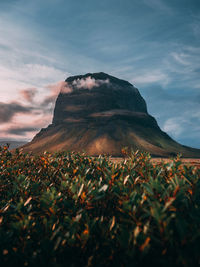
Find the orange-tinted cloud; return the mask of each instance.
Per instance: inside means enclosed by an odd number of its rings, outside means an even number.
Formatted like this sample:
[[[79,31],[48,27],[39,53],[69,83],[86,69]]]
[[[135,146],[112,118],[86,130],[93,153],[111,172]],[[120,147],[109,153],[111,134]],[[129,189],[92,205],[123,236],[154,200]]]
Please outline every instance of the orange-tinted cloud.
[[[50,90],[48,91],[50,91],[48,97],[47,95],[43,102],[44,105],[47,105],[51,103],[55,102],[55,101],[57,97],[60,92],[64,93],[68,93],[72,91],[72,90],[68,85],[66,82],[62,81],[61,81],[59,82],[58,82],[54,84],[47,85],[45,88]]]
[[[29,88],[27,89],[21,90],[20,93],[23,98],[28,102],[32,103],[37,92],[37,89],[35,88]]]

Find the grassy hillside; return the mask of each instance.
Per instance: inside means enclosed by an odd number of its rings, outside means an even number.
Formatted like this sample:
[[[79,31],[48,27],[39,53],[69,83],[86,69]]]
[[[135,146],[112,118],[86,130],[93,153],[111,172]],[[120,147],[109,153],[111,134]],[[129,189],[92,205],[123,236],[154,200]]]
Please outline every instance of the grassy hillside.
[[[0,258],[1,266],[197,266],[200,260],[199,250],[200,234],[200,169],[193,166],[183,166],[177,156],[173,162],[156,164],[151,162],[149,154],[135,152],[127,159],[120,163],[113,163],[106,157],[92,158],[83,154],[62,152],[55,154],[45,153],[39,157],[25,154],[18,150],[14,153],[9,152],[6,147],[0,149]]]

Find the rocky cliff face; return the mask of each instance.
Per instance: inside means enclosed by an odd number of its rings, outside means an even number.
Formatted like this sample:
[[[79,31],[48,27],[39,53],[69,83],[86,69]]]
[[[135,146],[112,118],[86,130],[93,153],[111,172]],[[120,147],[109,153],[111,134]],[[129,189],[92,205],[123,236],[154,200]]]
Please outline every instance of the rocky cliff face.
[[[95,117],[102,116],[106,114],[123,114],[127,112],[138,112],[147,113],[147,109],[146,104],[144,100],[137,89],[127,82],[108,75],[104,73],[96,73],[94,74],[87,74],[83,76],[79,76],[69,77],[66,81],[67,85],[59,95],[57,99],[54,114],[53,123],[57,124],[72,120],[84,121],[89,120]]]
[[[189,148],[182,146],[173,140],[165,133],[160,129],[155,119],[147,113],[147,105],[137,89],[127,81],[121,80],[107,74],[102,73],[96,73],[70,77],[66,79],[65,84],[57,98],[52,124],[38,133],[31,142],[24,146],[24,150],[39,153],[46,150],[49,151],[70,150],[77,151],[84,151],[91,155],[107,154],[115,156],[120,156],[122,147],[127,147],[130,149],[138,149],[149,152],[153,155],[160,156],[169,156],[177,153],[181,153],[185,156],[192,157],[200,156],[200,150]]]

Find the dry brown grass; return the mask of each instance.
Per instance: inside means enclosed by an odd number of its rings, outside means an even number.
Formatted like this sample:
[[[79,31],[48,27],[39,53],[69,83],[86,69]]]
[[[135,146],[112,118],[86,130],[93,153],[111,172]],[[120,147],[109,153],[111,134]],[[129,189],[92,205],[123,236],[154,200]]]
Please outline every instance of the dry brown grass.
[[[200,158],[182,158],[181,160],[184,165],[188,165],[197,166],[199,169],[200,167]],[[165,163],[170,162],[173,160],[169,158],[153,158],[150,160],[154,163],[158,163],[165,162]],[[111,161],[114,162],[119,163],[123,161],[125,159],[122,157],[115,157],[111,158]]]

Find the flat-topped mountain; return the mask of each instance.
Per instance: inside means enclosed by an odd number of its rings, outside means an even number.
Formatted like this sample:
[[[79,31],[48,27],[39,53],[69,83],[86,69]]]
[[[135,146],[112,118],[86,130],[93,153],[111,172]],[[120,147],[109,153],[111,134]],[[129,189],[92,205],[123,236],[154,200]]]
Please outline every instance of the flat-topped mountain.
[[[108,154],[114,156],[120,156],[123,147],[128,147],[129,149],[147,151],[156,156],[168,156],[180,153],[186,157],[200,157],[200,150],[183,146],[176,142],[160,129],[155,119],[148,114],[145,101],[140,94],[137,88],[128,82],[109,75],[105,73],[101,72],[99,73],[89,73],[85,75],[73,76],[66,79],[63,87],[57,98],[54,111],[53,121],[47,128],[43,129],[35,136],[31,142],[23,146],[24,151],[31,151],[34,153],[39,153],[45,151],[50,151],[52,152],[61,150],[84,151],[91,155]]]

